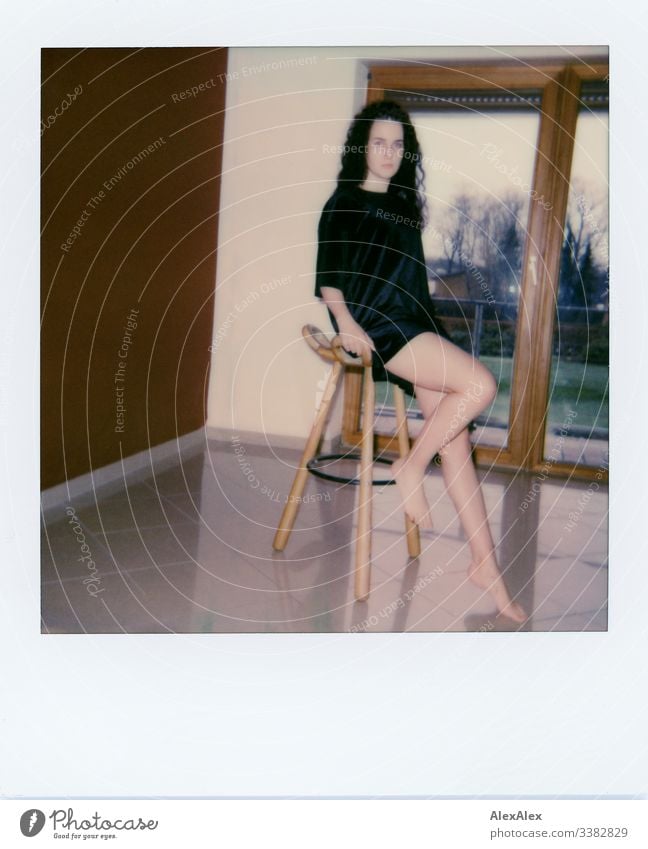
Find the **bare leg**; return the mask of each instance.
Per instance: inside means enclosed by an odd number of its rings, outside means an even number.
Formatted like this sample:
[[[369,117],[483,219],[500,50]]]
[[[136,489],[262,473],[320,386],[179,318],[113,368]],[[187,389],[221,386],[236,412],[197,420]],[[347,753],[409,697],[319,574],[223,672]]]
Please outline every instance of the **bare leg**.
[[[527,616],[519,604],[511,600],[497,565],[494,542],[491,533],[482,492],[473,462],[468,431],[464,430],[440,451],[442,462],[441,466],[446,488],[456,509],[470,546],[472,561],[468,571],[469,578],[478,586],[491,594],[496,604],[498,611],[517,622],[525,621]],[[417,397],[422,411],[426,419],[434,415],[442,397],[442,393],[426,390],[418,390]]]
[[[464,426],[453,438],[441,439],[441,446],[438,450],[442,458],[442,470],[446,487],[456,508],[471,549],[472,562],[467,575],[477,586],[491,593],[499,612],[520,623],[527,618],[520,605],[511,600],[497,565],[485,504],[472,459],[468,432]],[[488,382],[478,369],[467,392],[454,399],[455,406],[446,405],[447,400],[453,400],[451,394],[417,385],[416,392],[425,420],[424,426],[405,462],[399,460],[394,466],[394,474],[405,499],[423,499],[425,515],[429,511],[422,487],[422,477],[418,481],[418,469],[410,470],[405,487],[401,483],[408,463],[423,436],[427,436],[428,444],[418,449],[421,456],[425,458],[427,451],[433,451],[428,460],[436,453],[434,438],[438,439],[440,433],[449,434],[455,427],[456,421],[468,406],[469,397],[462,410],[460,399],[470,393],[480,399],[485,396],[484,408],[493,398]],[[453,364],[444,359],[444,367],[452,368]],[[448,410],[452,411],[450,423],[447,420]],[[453,381],[448,380],[448,385],[453,385],[457,379],[456,375]],[[477,414],[471,413],[465,424]],[[388,366],[396,361],[396,356]]]
[[[459,434],[476,415],[489,405],[496,393],[496,385],[492,374],[474,358],[450,342],[432,333],[423,333],[415,338],[396,354],[385,366],[389,371],[412,382],[419,396],[421,390],[432,390],[443,393],[433,414],[426,418],[423,426],[407,458],[397,461],[392,467],[394,477],[401,491],[405,510],[411,519],[423,527],[430,527],[429,508],[423,490],[423,481],[428,464],[433,457]]]

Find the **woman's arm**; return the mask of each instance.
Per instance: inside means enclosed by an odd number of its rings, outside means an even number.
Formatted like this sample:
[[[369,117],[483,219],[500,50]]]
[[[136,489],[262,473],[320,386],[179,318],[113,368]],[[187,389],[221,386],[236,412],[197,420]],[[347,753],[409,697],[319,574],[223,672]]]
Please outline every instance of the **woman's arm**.
[[[335,318],[339,329],[339,334],[343,347],[349,352],[361,357],[365,353],[375,349],[372,340],[352,317],[344,300],[342,292],[338,289],[330,287],[321,287],[321,297]]]

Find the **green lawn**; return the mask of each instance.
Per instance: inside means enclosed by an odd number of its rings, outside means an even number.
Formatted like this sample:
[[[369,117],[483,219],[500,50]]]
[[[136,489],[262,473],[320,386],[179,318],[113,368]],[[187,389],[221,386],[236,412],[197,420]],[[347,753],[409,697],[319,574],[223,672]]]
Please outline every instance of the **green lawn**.
[[[572,421],[575,428],[593,428],[608,430],[608,396],[607,387],[609,370],[607,366],[572,362],[554,357],[550,386],[550,397],[549,420],[550,426],[562,427],[566,421]],[[506,426],[508,421],[512,367],[512,358],[481,356],[481,361],[492,371],[498,382],[498,395],[489,409],[484,414],[491,425]],[[383,404],[392,405],[388,383],[378,383],[377,388],[377,406]],[[576,411],[576,416],[570,415],[570,411]]]

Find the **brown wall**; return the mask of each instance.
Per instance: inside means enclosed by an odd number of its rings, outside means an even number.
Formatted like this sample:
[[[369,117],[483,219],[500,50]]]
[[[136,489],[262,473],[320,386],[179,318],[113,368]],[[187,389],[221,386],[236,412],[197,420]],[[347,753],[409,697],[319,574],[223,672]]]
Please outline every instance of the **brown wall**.
[[[110,49],[46,49],[42,51],[41,335],[41,486],[46,488],[201,427],[205,421],[212,322],[225,99],[226,48]]]

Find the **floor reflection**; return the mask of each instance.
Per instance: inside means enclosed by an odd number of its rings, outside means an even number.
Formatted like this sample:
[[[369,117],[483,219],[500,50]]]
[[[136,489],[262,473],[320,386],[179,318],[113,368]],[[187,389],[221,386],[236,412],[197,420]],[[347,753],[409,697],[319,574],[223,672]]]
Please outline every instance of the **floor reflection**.
[[[95,499],[65,505],[48,515],[42,531],[42,628],[45,633],[173,633],[486,632],[517,630],[552,631],[601,631],[607,629],[607,492],[564,481],[538,481],[529,474],[482,473],[482,485],[508,589],[533,616],[522,628],[496,614],[491,599],[467,579],[469,552],[453,507],[445,492],[439,469],[433,466],[425,484],[434,515],[434,528],[422,534],[422,553],[416,560],[408,557],[396,490],[392,486],[375,490],[371,597],[363,603],[353,601],[353,556],[355,488],[310,477],[293,534],[284,552],[272,551],[272,540],[299,456],[297,452],[210,441],[206,451]]]

